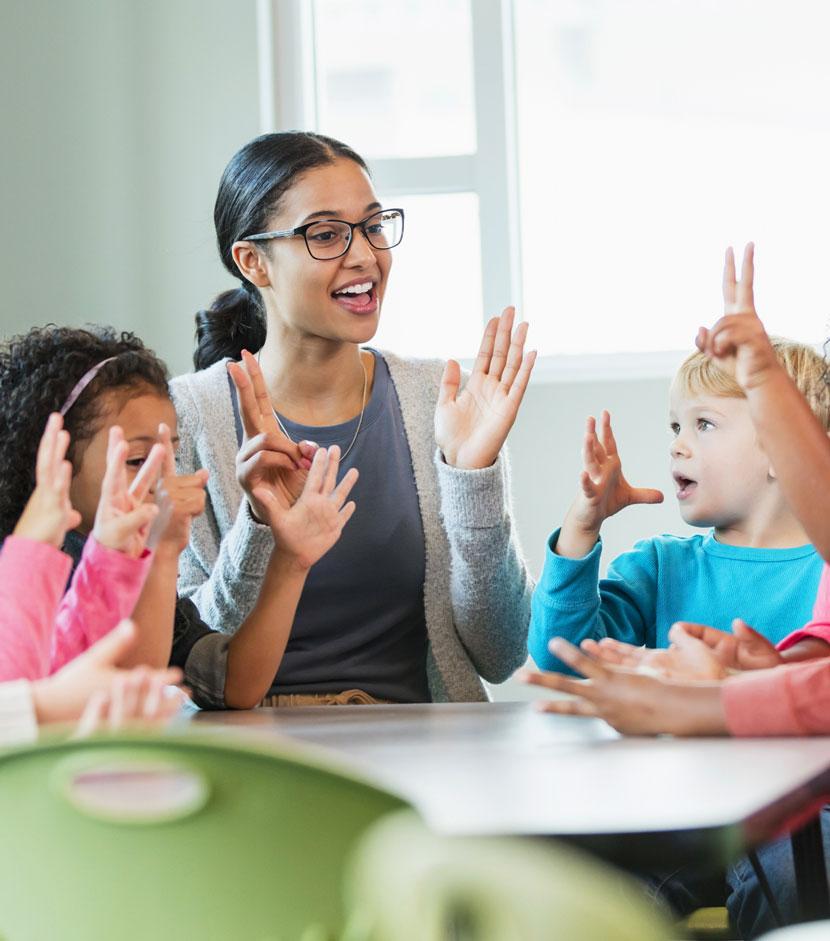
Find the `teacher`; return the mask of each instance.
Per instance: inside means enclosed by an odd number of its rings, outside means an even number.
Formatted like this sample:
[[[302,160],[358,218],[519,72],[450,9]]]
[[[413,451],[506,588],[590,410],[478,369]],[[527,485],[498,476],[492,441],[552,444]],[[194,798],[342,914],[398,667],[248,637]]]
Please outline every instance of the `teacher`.
[[[481,679],[502,683],[525,660],[532,584],[517,542],[509,501],[508,467],[503,445],[515,420],[536,356],[524,352],[527,324],[513,328],[513,308],[488,322],[475,365],[462,390],[460,364],[409,359],[365,347],[376,333],[395,248],[403,237],[404,211],[379,202],[365,161],[347,145],[316,133],[290,132],[261,135],[234,154],[221,179],[214,215],[219,251],[226,269],[241,282],[197,315],[196,372],[173,379],[171,388],[179,419],[179,472],[209,469],[207,512],[194,522],[190,544],[181,557],[179,592],[191,598],[210,627],[233,634],[268,585],[265,574],[274,543],[263,498],[263,487],[285,502],[297,498],[316,446],[340,445],[340,473],[357,466],[360,475],[351,495],[358,507],[338,542],[309,572],[278,672],[264,705],[487,700]],[[200,693],[221,708],[226,654],[218,653],[197,667]],[[434,236],[434,268],[453,268],[453,238],[465,238],[450,219]],[[441,305],[429,270],[423,272],[421,305]]]

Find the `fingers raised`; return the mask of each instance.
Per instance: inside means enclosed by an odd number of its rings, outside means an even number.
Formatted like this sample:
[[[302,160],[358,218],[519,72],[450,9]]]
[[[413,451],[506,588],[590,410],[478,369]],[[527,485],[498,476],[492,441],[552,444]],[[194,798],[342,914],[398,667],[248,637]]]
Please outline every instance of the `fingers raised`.
[[[138,501],[143,501],[159,480],[166,457],[165,447],[161,444],[154,444],[129,489],[129,493]]]

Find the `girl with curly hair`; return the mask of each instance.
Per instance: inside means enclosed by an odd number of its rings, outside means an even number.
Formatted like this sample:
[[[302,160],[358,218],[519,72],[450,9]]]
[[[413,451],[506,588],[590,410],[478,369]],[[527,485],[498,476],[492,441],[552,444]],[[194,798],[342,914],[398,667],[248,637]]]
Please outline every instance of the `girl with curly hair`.
[[[127,476],[134,484],[156,445],[163,451],[161,482],[147,495],[162,508],[151,539],[153,554],[149,575],[134,610],[139,635],[125,665],[181,666],[199,705],[243,708],[255,705],[267,689],[278,665],[308,568],[337,540],[355,505],[345,502],[357,472],[336,487],[334,479],[339,456],[336,449],[322,450],[309,465],[308,481],[297,503],[274,515],[278,538],[273,569],[274,591],[267,602],[252,611],[234,641],[203,623],[192,603],[177,597],[178,556],[188,542],[191,520],[202,512],[207,472],[198,468],[186,475],[175,474],[176,414],[169,396],[166,365],[132,333],[118,333],[107,327],[80,329],[48,326],[11,339],[0,351],[0,431],[6,446],[0,457],[0,538],[8,536],[34,488],[37,436],[52,412],[61,412],[70,440],[66,456],[73,468],[68,496],[80,519],[64,540],[63,549],[77,564],[93,526],[104,477],[110,429],[115,425],[123,430]],[[225,680],[217,692],[214,679],[219,674]],[[207,691],[202,678],[207,673],[213,684]]]

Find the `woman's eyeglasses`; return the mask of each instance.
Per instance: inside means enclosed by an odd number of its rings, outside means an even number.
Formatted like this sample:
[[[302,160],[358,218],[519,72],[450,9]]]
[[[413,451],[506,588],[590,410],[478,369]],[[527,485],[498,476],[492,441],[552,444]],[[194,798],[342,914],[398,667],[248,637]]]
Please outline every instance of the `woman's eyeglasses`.
[[[317,260],[330,260],[346,255],[353,240],[355,229],[359,229],[373,248],[383,250],[391,249],[402,241],[404,226],[404,210],[399,208],[379,210],[356,224],[337,219],[315,221],[289,230],[273,231],[245,236],[241,241],[263,241],[280,238],[303,237],[309,254]]]

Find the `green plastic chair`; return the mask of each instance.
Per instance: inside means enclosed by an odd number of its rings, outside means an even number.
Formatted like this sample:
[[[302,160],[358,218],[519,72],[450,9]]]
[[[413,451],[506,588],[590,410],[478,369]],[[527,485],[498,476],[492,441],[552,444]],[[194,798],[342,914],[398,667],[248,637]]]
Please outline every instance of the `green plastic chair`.
[[[66,941],[196,939],[207,941],[326,941],[340,936],[343,927],[342,886],[345,864],[363,833],[382,816],[409,805],[402,800],[351,775],[298,747],[245,744],[191,731],[186,735],[129,735],[41,745],[0,754],[0,937],[5,941]]]
[[[642,890],[627,877],[562,844],[533,842],[511,838],[443,838],[430,834],[411,812],[406,811],[384,818],[370,830],[359,845],[347,875],[346,897],[350,915],[344,941],[664,941],[673,936],[670,928],[644,900]]]

